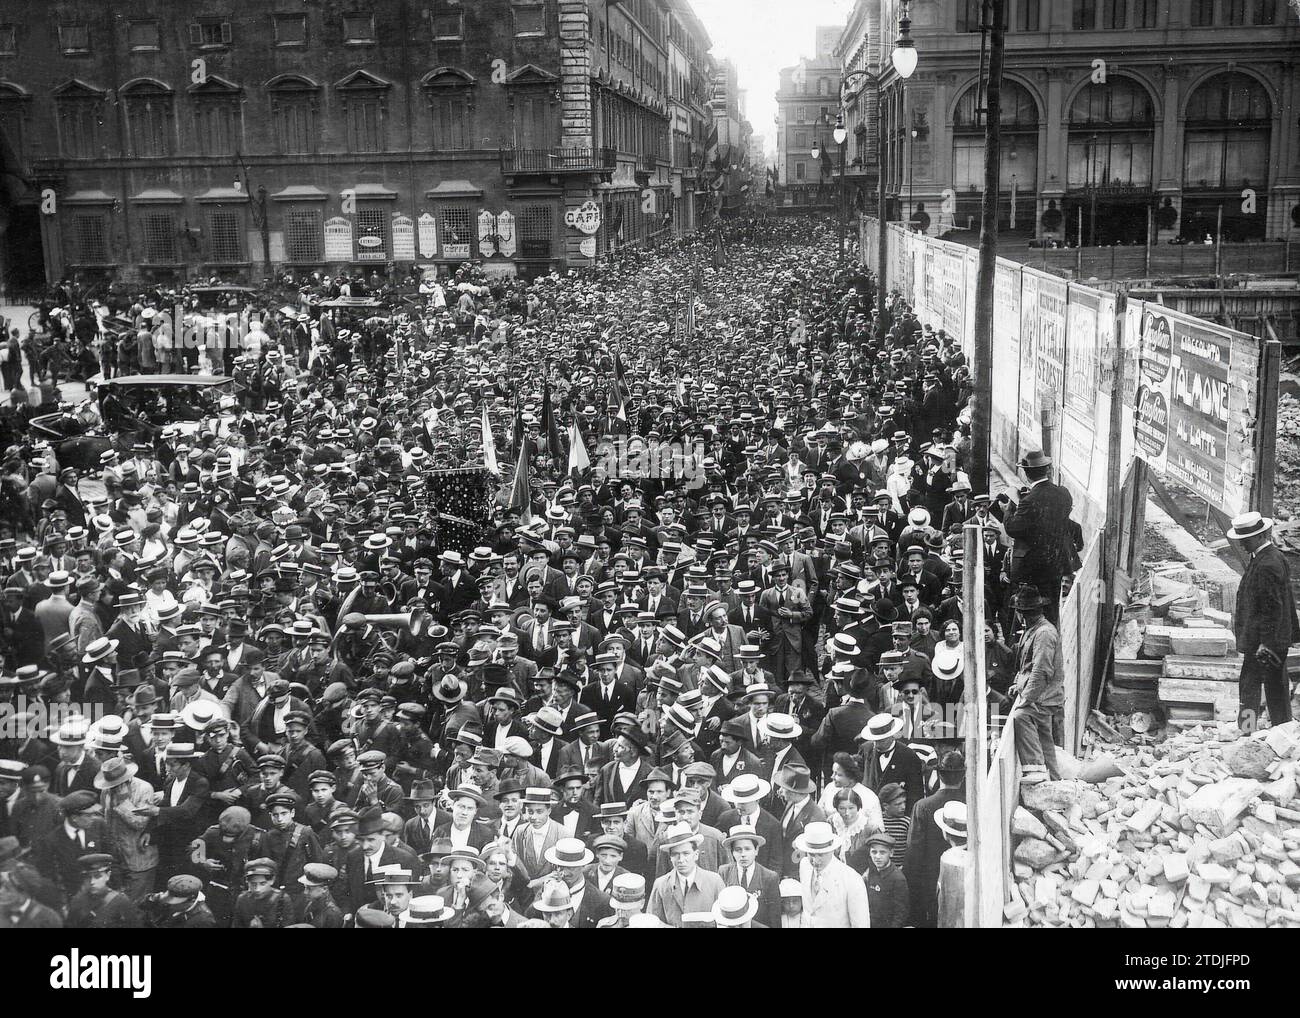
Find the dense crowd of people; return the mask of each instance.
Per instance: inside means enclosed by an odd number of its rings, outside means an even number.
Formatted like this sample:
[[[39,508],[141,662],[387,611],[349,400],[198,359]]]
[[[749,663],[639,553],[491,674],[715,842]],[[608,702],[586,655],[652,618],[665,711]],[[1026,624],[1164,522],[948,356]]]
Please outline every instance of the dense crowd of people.
[[[103,413],[115,440],[90,478],[32,439],[21,399],[9,408],[0,545],[6,730],[0,740],[0,925],[91,927],[880,927],[960,925],[965,836],[963,526],[982,527],[989,714],[1011,714],[1028,781],[1054,777],[1062,698],[1054,612],[1077,555],[1068,494],[1047,479],[1051,461],[1037,452],[1022,462],[1027,487],[991,497],[968,477],[970,377],[958,339],[919,321],[897,296],[880,312],[872,279],[852,260],[840,263],[826,223],[750,213],[652,252],[632,252],[592,270],[521,280],[489,279],[476,264],[422,285],[415,305],[346,318],[319,305],[366,291],[347,277],[308,279],[293,304],[258,309],[241,350],[170,354],[154,325],[172,296],[143,292],[124,311],[140,336],[137,353],[102,364],[106,372],[227,369],[238,384],[193,427]],[[497,468],[480,503],[464,479]]]

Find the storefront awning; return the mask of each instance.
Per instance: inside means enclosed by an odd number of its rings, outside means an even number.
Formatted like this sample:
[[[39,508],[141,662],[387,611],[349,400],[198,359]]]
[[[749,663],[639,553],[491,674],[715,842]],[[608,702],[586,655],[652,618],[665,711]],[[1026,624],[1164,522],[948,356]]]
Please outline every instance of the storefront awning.
[[[108,194],[101,189],[75,191],[61,199],[63,204],[80,205],[111,204],[117,200],[114,196]]]

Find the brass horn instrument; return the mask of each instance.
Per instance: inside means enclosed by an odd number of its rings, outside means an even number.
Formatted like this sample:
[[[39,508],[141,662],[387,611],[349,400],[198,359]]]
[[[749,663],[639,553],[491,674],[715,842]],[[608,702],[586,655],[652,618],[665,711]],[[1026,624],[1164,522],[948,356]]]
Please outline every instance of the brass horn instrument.
[[[367,625],[388,628],[400,628],[409,631],[413,637],[422,637],[427,630],[430,622],[430,617],[424,609],[417,608],[410,611],[385,614],[373,614],[367,615],[359,613]]]

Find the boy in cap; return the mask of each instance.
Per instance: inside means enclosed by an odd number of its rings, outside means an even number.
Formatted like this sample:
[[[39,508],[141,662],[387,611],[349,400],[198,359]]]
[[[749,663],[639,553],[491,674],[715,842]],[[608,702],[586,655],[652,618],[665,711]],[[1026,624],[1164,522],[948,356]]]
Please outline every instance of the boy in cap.
[[[338,929],[344,926],[344,915],[330,893],[330,886],[340,877],[337,869],[325,863],[308,863],[298,881],[303,887],[300,917],[302,922],[319,929]]]
[[[77,859],[85,880],[82,887],[73,897],[69,905],[65,927],[71,929],[119,929],[136,928],[141,925],[139,913],[126,894],[109,886],[113,865],[113,857],[106,853],[89,853]]]
[[[231,928],[284,928],[293,921],[293,908],[288,895],[274,885],[276,863],[267,857],[246,861],[244,869],[244,880],[247,889],[240,894],[236,900]]]
[[[907,925],[910,910],[908,884],[903,873],[892,860],[895,844],[894,838],[887,832],[881,831],[870,834],[865,845],[870,862],[862,875],[866,884],[872,928],[901,928]]]
[[[301,893],[300,877],[305,866],[322,860],[323,852],[313,829],[296,821],[296,813],[301,801],[298,795],[290,789],[270,795],[264,804],[273,826],[264,836],[264,852],[276,865],[275,886],[292,896]]]
[[[166,929],[175,928],[217,928],[217,923],[203,899],[202,882],[195,876],[188,874],[178,874],[169,879],[164,891],[157,892],[145,899],[144,910],[150,925],[154,928]]]

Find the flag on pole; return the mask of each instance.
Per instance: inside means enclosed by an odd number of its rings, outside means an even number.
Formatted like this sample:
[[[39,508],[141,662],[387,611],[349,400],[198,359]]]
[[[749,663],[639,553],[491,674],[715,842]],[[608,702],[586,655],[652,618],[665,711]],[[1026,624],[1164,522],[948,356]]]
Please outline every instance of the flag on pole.
[[[542,411],[542,422],[546,447],[548,455],[554,459],[559,457],[562,452],[558,424],[553,410],[549,380],[547,380],[544,387],[544,391]]]
[[[616,347],[614,352],[613,365],[613,384],[618,403],[618,419],[627,423],[625,374],[622,362],[621,351]]]
[[[484,466],[491,474],[500,476],[495,447],[495,442],[489,420],[488,408],[486,402],[482,406],[481,420]]]
[[[1016,210],[1017,188],[1017,180],[1013,173],[1011,181],[1009,229],[1014,230],[1016,227]]]
[[[514,397],[514,415],[511,446],[517,456],[520,455],[525,441],[525,429],[517,391]]]
[[[528,456],[521,450],[517,461],[514,481],[511,487],[507,508],[519,514],[521,523],[526,524],[531,521],[531,498]]]
[[[569,447],[568,474],[576,484],[590,468],[591,462],[576,419],[569,426]]]

